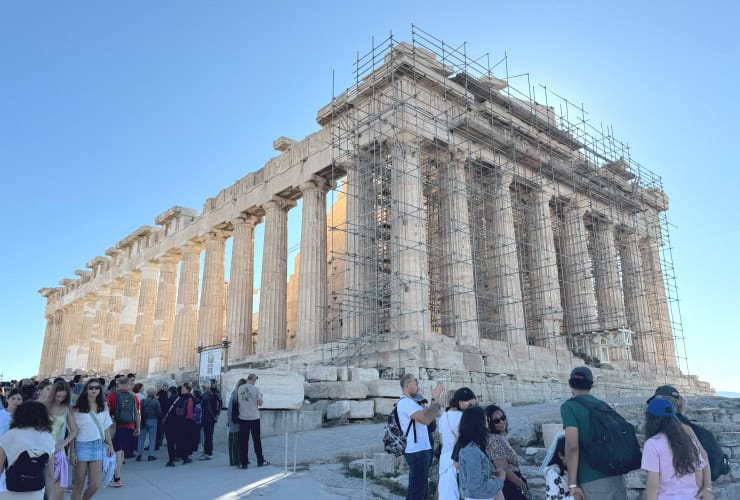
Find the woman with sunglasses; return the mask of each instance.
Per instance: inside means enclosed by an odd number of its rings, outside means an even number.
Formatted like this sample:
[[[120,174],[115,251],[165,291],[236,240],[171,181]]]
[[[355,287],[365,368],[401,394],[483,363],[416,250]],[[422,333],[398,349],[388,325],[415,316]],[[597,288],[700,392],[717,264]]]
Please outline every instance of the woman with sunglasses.
[[[489,434],[486,450],[489,457],[496,465],[498,469],[507,471],[503,491],[506,500],[525,500],[529,498],[527,482],[520,473],[520,467],[517,455],[507,440],[508,426],[507,416],[501,408],[495,405],[489,405],[485,411]]]
[[[103,474],[102,462],[104,454],[109,457],[113,455],[114,451],[109,430],[113,423],[105,404],[102,385],[98,379],[92,378],[84,385],[74,407],[74,416],[78,431],[74,447],[70,455],[71,461],[74,466],[74,484],[71,500],[90,499],[100,487]],[[86,476],[88,476],[87,489],[83,492]]]

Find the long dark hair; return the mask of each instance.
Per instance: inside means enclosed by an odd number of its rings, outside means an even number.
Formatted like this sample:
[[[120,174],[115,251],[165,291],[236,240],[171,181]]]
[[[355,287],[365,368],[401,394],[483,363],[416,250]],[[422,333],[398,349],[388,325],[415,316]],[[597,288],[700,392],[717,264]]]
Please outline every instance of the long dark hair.
[[[81,413],[90,413],[90,406],[88,398],[88,386],[92,383],[96,383],[100,388],[96,397],[95,402],[97,406],[97,412],[102,412],[105,408],[105,401],[103,397],[103,386],[98,379],[92,378],[85,383],[81,392],[74,406],[77,411]]]
[[[695,472],[699,461],[699,454],[696,446],[689,435],[685,432],[679,421],[670,416],[657,416],[646,412],[645,428],[646,440],[660,433],[665,435],[669,443],[673,457],[673,466],[678,476],[683,476]]]
[[[460,450],[472,442],[477,444],[481,450],[486,450],[488,432],[486,425],[485,415],[483,409],[478,406],[469,406],[463,413],[460,421],[458,443]]]
[[[56,394],[61,391],[66,391],[66,396],[64,400],[59,404],[62,406],[69,406],[71,398],[71,390],[69,384],[63,380],[58,381],[54,382],[52,391],[48,402],[48,407],[50,407],[56,403]]]
[[[475,400],[476,397],[472,390],[466,387],[463,387],[455,391],[448,405],[447,409],[454,408],[461,410],[459,406],[460,403],[466,401]]]
[[[32,428],[38,431],[45,432],[51,432],[51,422],[45,405],[36,401],[28,400],[20,404],[16,409],[13,415],[13,418],[10,424],[10,429],[19,428],[17,429],[28,428]]]
[[[561,475],[565,473],[567,469],[567,465],[560,457],[560,455],[565,455],[565,437],[563,436],[558,439],[553,457],[548,464],[548,466],[557,465],[559,468],[559,474]]]
[[[492,420],[493,414],[497,412],[501,412],[502,416],[506,419],[506,415],[502,408],[501,408],[496,405],[490,405],[485,408],[486,421],[488,429],[491,434],[498,434],[496,427]],[[505,419],[506,425],[504,433],[508,432],[508,420]]]

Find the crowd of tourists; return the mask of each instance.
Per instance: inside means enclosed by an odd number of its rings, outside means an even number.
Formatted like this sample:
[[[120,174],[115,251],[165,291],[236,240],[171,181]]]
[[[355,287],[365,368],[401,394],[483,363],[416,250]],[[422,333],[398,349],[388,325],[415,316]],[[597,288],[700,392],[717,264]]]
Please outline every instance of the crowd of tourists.
[[[644,419],[645,444],[640,449],[635,428],[608,405],[590,394],[594,381],[591,369],[579,366],[570,373],[569,384],[573,397],[562,404],[560,411],[564,429],[551,443],[540,471],[544,475],[547,500],[624,500],[628,498],[623,474],[641,468],[646,471],[646,500],[709,500],[713,498],[712,481],[728,470],[728,463],[711,432],[689,421],[683,414],[686,402],[674,387],[660,386],[647,402]],[[507,440],[508,420],[505,410],[495,405],[480,407],[472,390],[466,387],[445,393],[441,383],[432,388],[430,402],[419,392],[418,380],[410,373],[399,379],[403,394],[386,423],[384,441],[386,451],[405,458],[409,469],[407,500],[424,500],[428,494],[429,472],[434,456],[438,456],[439,478],[435,498],[439,500],[524,500],[530,498],[527,481],[520,472],[518,456]],[[440,442],[435,446],[435,435]]]
[[[249,439],[251,435],[258,466],[267,465],[261,445],[259,409],[263,402],[262,393],[256,385],[257,375],[251,374],[245,379],[240,379],[225,408],[216,380],[196,387],[186,382],[178,387],[161,384],[146,388],[131,374],[115,376],[106,386],[106,379],[94,377],[84,379],[78,375],[69,381],[61,377],[51,380],[24,379],[0,385],[0,498],[29,498],[63,500],[66,491],[71,491],[72,500],[90,499],[103,486],[121,488],[123,467],[127,459],[152,462],[157,460],[156,451],[165,445],[167,450],[167,467],[190,464],[202,443],[201,461],[213,459],[213,437],[215,426],[223,410],[228,410],[229,450],[230,465],[247,469]]]

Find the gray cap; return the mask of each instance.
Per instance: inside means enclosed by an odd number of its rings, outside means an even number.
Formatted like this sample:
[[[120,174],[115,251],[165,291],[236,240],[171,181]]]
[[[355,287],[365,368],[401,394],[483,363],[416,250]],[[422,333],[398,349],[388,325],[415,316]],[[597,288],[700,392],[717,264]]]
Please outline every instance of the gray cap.
[[[248,375],[247,380],[257,380],[259,378],[256,374],[252,373]]]

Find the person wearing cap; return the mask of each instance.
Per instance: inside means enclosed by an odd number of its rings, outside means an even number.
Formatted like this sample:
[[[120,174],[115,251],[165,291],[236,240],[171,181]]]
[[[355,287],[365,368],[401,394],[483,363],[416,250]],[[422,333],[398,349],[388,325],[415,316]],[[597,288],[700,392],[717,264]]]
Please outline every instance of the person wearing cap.
[[[256,387],[257,375],[253,373],[248,375],[247,382],[239,387],[237,400],[239,417],[239,436],[240,458],[240,468],[247,469],[248,459],[249,437],[251,432],[258,467],[270,464],[264,457],[262,448],[260,432],[260,418],[259,409],[263,403],[263,396],[260,390]]]
[[[704,488],[703,495],[708,498],[712,491],[711,468],[709,457],[706,451],[691,425],[689,419],[683,415],[686,405],[686,401],[674,387],[669,385],[665,385],[657,387],[654,394],[647,401],[648,405],[657,398],[663,399],[671,403],[675,410],[678,419],[683,429],[691,438],[698,449],[706,465],[702,471]]]
[[[403,394],[396,406],[401,429],[405,430],[410,427],[406,442],[406,446],[404,456],[409,467],[409,480],[406,500],[422,500],[426,498],[429,470],[432,457],[432,450],[427,426],[433,422],[440,414],[441,406],[437,400],[444,392],[444,386],[438,382],[431,392],[431,403],[427,408],[423,408],[416,400],[420,395],[417,377],[411,374],[406,374],[399,379]]]
[[[704,477],[702,470],[707,466],[693,439],[685,432],[676,415],[675,408],[668,400],[659,397],[651,399],[645,414],[645,431],[646,439],[644,447],[641,466],[647,473],[646,500],[660,500],[664,499],[685,500],[711,498],[711,484],[709,492],[705,492]]]
[[[581,453],[579,442],[590,443],[590,419],[588,410],[576,401],[568,400],[561,405],[560,412],[565,432],[565,452],[568,480],[568,494],[577,499],[582,499],[585,494],[585,499],[612,500],[626,500],[627,496],[625,483],[622,475],[609,476],[591,466],[585,453]],[[593,383],[593,374],[588,367],[583,366],[572,369],[568,383],[574,399],[581,398],[593,404],[602,403],[599,399],[590,394]]]

